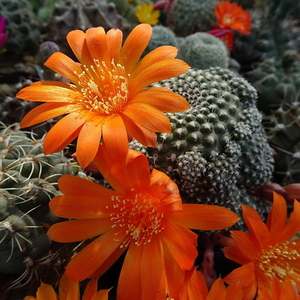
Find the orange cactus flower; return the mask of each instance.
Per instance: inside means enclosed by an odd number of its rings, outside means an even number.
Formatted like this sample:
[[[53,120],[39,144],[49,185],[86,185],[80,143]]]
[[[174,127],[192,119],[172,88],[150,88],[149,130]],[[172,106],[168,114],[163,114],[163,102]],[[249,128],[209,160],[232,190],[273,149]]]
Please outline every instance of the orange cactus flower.
[[[185,62],[174,58],[177,54],[177,48],[169,46],[163,46],[156,49],[139,60],[152,35],[152,27],[147,24],[140,24],[133,29],[122,47],[122,32],[117,29],[109,30],[106,34],[102,27],[88,29],[85,33],[80,30],[75,30],[69,33],[67,37],[68,42],[80,63],[74,61],[62,53],[56,52],[46,61],[45,65],[71,82],[43,81],[34,83],[30,86],[23,89],[17,94],[19,98],[30,101],[47,102],[31,110],[21,122],[21,127],[27,127],[61,115],[66,115],[52,127],[45,139],[44,146],[45,155],[62,150],[77,137],[77,159],[84,169],[92,161],[96,154],[100,143],[105,144],[115,159],[121,157],[125,158],[128,147],[128,136],[135,138],[144,145],[156,147],[156,132],[171,132],[170,120],[162,112],[179,112],[187,110],[190,106],[183,97],[166,88],[156,87],[146,88],[151,84],[161,80],[177,76],[187,71],[189,67]]]
[[[210,230],[226,228],[234,224],[239,219],[234,213],[222,207],[217,206],[194,204],[183,204],[177,186],[166,174],[154,169],[150,172],[147,157],[134,150],[129,150],[125,161],[113,161],[108,150],[100,146],[94,161],[99,170],[114,190],[109,189],[84,179],[69,175],[62,176],[59,180],[59,187],[63,195],[53,198],[50,202],[50,208],[58,216],[74,219],[55,224],[48,231],[49,236],[54,240],[60,242],[73,242],[98,237],[83,249],[71,260],[66,269],[67,274],[72,280],[80,281],[90,277],[100,276],[127,250],[119,280],[117,300],[139,299],[148,300],[165,300],[167,295],[173,298],[177,295],[184,279],[184,271],[192,268],[197,254],[196,245],[197,235],[188,228]]]
[[[272,279],[271,289],[269,291],[264,289],[259,289],[258,291],[257,300],[300,300],[300,296],[298,293],[296,288],[292,284],[289,280],[285,280],[282,284],[278,278],[273,276]]]
[[[194,268],[186,272],[185,278],[186,280],[180,293],[179,299],[182,300],[239,300],[243,300],[243,295],[241,287],[240,288],[238,284],[230,285],[225,289],[224,282],[221,278],[216,279],[209,291],[204,277],[202,273]]]
[[[232,29],[237,31],[243,34],[250,34],[251,24],[252,19],[250,13],[242,8],[241,6],[236,3],[232,3],[229,1],[220,1],[222,2],[216,5],[216,11],[215,11],[218,23],[217,28],[223,28]]]
[[[285,199],[280,194],[273,193],[273,205],[268,217],[266,225],[261,219],[258,213],[251,207],[244,205],[242,206],[244,219],[250,233],[237,231],[231,231],[231,233],[236,245],[223,248],[226,257],[242,265],[242,266],[234,270],[224,278],[224,281],[230,284],[239,281],[248,296],[246,299],[252,300],[258,289],[270,289],[272,276],[276,276],[281,281],[288,280],[300,290],[300,239],[294,239],[290,240],[300,229],[300,203],[294,200],[294,210],[290,215],[288,222],[287,219],[287,207]]]
[[[64,273],[60,280],[59,285],[59,297],[55,292],[52,286],[49,285],[42,282],[36,293],[36,297],[32,296],[27,296],[22,300],[75,300],[80,299],[80,294],[79,283],[71,280],[67,277],[65,273]],[[108,294],[109,290],[103,290],[97,291],[97,283],[98,279],[96,278],[90,280],[86,287],[83,295],[82,300],[108,300]]]

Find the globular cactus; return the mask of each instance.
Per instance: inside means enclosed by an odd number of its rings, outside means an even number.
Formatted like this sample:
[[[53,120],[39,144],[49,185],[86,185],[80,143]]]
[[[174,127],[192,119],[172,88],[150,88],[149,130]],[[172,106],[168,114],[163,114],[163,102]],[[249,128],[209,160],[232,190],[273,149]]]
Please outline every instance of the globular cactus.
[[[65,174],[69,174],[86,177],[80,166],[74,161],[68,158],[61,152],[45,156],[43,152],[43,139],[37,140],[27,132],[21,131],[17,124],[6,126],[2,124],[0,130],[0,275],[11,275],[6,283],[7,295],[12,290],[21,286],[32,286],[37,287],[45,274],[36,270],[54,260],[58,269],[61,264],[60,252],[62,247],[52,243],[46,232],[49,226],[62,220],[51,212],[48,206],[50,199],[60,194],[57,185],[58,179]],[[69,249],[69,259],[73,251]],[[31,280],[34,273],[35,280]],[[55,273],[53,267],[51,273]]]
[[[201,32],[197,32],[186,37],[182,38],[178,46],[178,57],[188,63],[192,68],[201,69],[207,69],[211,67],[215,67],[228,68],[229,64],[229,52],[226,46],[223,41],[207,33]]]
[[[275,182],[282,185],[286,185],[300,182],[300,109],[299,102],[295,102],[294,104],[287,105],[283,105],[266,118],[266,123],[265,125],[269,144],[273,148],[275,153],[274,157],[275,161],[274,178]]]
[[[247,79],[258,90],[258,102],[257,104],[259,109],[269,115],[272,110],[276,110],[284,104],[296,102],[299,102],[300,98],[300,63],[297,59],[297,52],[293,50],[289,50],[284,52],[280,58],[273,57],[260,63],[255,69],[245,75]]]
[[[169,27],[174,31],[176,35],[181,36],[186,36],[199,31],[208,31],[212,29],[217,23],[215,12],[215,5],[219,0],[205,0],[201,1],[195,0],[174,0],[171,6],[169,19],[170,17]]]
[[[0,0],[0,16],[5,16],[7,23],[5,29],[8,33],[8,37],[5,44],[6,53],[1,54],[0,58],[6,59],[6,57],[16,56],[20,56],[28,53],[32,54],[36,52],[38,48],[41,37],[42,25],[39,19],[34,13],[30,4],[27,0]]]
[[[163,81],[156,85],[167,87],[186,98],[192,108],[179,114],[167,114],[172,124],[172,133],[162,133],[158,135],[158,148],[146,148],[133,141],[131,146],[147,155],[153,168],[157,168],[170,176],[178,185],[184,201],[211,204],[224,206],[240,214],[240,203],[248,204],[262,212],[265,208],[260,199],[255,197],[253,193],[256,189],[271,180],[273,169],[273,159],[271,149],[268,144],[261,122],[261,115],[256,106],[257,92],[247,81],[228,70],[220,68],[212,68],[205,70],[190,69],[186,73],[175,78]]]
[[[69,32],[76,29],[85,30],[91,27],[95,27],[102,26],[107,31],[113,28],[118,28],[122,30],[125,36],[129,33],[129,26],[123,23],[123,18],[118,14],[114,3],[104,1],[82,0],[65,0],[61,3],[56,4],[52,14],[47,25],[47,38],[52,41],[58,44],[62,52],[70,56],[74,56],[65,38]]]

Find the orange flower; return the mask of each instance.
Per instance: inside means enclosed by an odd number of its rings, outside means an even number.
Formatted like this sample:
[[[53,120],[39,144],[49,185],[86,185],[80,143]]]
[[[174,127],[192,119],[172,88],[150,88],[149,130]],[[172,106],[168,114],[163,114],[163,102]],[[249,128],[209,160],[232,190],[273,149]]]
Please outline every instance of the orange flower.
[[[298,300],[300,299],[300,295],[298,293],[296,288],[292,284],[289,280],[285,280],[282,284],[278,279],[278,278],[273,276],[272,279],[271,290],[268,291],[264,289],[259,289],[258,291],[257,300]]]
[[[159,87],[147,88],[150,84],[165,79],[180,75],[189,69],[188,65],[182,61],[174,58],[177,54],[177,48],[170,46],[163,46],[154,50],[139,61],[141,55],[149,42],[152,32],[151,26],[147,24],[140,24],[134,28],[122,47],[122,32],[117,29],[109,30],[106,34],[102,27],[88,29],[85,33],[79,30],[74,30],[68,34],[67,39],[69,44],[80,63],[75,62],[62,53],[56,52],[44,64],[73,83],[50,81],[41,81],[23,89],[16,96],[29,101],[47,102],[35,108],[25,116],[21,123],[21,127],[27,127],[61,115],[67,114],[53,126],[45,138],[44,147],[45,154],[56,152],[63,149],[78,136],[77,147],[77,155],[79,163],[85,168],[93,159],[96,155],[99,143],[105,144],[115,159],[126,156],[128,145],[128,136],[135,138],[143,144],[152,147],[156,146],[156,132],[171,132],[170,120],[161,112],[178,112],[187,110],[190,106],[184,98],[168,89]]]
[[[241,6],[236,3],[232,3],[228,1],[221,1],[221,3],[220,4],[216,4],[216,11],[215,11],[217,18],[218,23],[217,28],[226,28],[235,30],[243,34],[250,34],[251,24],[251,16],[248,11],[244,10]]]
[[[101,275],[127,250],[118,285],[118,300],[139,299],[148,300],[159,299],[166,299],[166,294],[174,298],[178,293],[184,279],[184,271],[192,268],[197,255],[196,244],[197,235],[187,228],[210,230],[225,228],[234,224],[239,219],[234,213],[222,207],[196,204],[182,204],[178,188],[174,182],[165,174],[155,169],[150,172],[147,158],[136,151],[130,149],[125,162],[113,161],[108,151],[101,145],[94,161],[99,170],[110,184],[114,190],[108,189],[95,183],[70,175],[62,176],[59,181],[59,188],[64,195],[53,198],[50,202],[50,207],[55,214],[62,217],[76,219],[53,225],[48,232],[49,236],[54,240],[60,242],[75,242],[99,236],[76,255],[69,263],[66,270],[68,276],[72,279],[78,281],[83,280],[88,277],[97,277]]]
[[[42,282],[36,293],[36,297],[32,296],[26,296],[23,300],[77,300],[80,296],[79,283],[71,280],[64,274],[60,280],[59,287],[59,297],[55,292],[52,286],[51,286]],[[101,290],[97,292],[97,279],[92,279],[88,284],[85,289],[84,296],[83,294],[82,300],[108,300],[108,294],[109,290]]]
[[[242,265],[242,266],[234,270],[227,276],[223,280],[230,284],[239,281],[244,290],[247,291],[248,299],[252,300],[257,291],[257,288],[270,290],[272,276],[276,276],[280,281],[289,280],[300,289],[300,239],[289,240],[300,230],[300,203],[294,200],[294,210],[290,215],[289,221],[287,223],[287,207],[286,202],[280,194],[273,193],[273,205],[268,217],[266,225],[261,219],[258,213],[251,207],[244,205],[242,206],[244,219],[250,233],[245,232],[233,231],[231,233],[236,245],[234,246],[225,247],[224,251],[226,257]]]
[[[209,291],[204,277],[201,272],[198,271],[194,268],[186,272],[186,278],[185,276],[186,281],[180,294],[180,300],[243,300],[243,295],[242,290],[237,284],[231,285],[225,288],[223,280],[219,278],[215,281]]]

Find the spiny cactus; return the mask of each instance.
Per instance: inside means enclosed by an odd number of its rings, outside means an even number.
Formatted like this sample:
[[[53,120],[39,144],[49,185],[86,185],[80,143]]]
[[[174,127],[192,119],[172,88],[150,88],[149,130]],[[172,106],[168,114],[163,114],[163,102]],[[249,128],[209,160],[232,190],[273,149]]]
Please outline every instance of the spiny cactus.
[[[0,57],[4,58],[8,56],[13,56],[24,55],[26,52],[31,54],[36,52],[38,48],[39,43],[41,39],[42,24],[34,13],[30,4],[27,0],[0,0],[0,16],[5,16],[7,23],[5,29],[8,33],[8,37],[5,44],[6,52],[0,56]]]
[[[258,90],[258,108],[265,113],[270,114],[271,110],[277,110],[282,104],[287,103],[299,102],[300,86],[300,63],[297,59],[297,54],[295,50],[290,50],[284,52],[280,58],[273,57],[260,63],[254,70],[246,74],[247,80]]]
[[[13,275],[9,278],[12,282],[6,281],[7,293],[17,287],[32,285],[38,286],[43,274],[32,283],[31,278],[33,270],[47,264],[56,259],[57,267],[60,267],[59,254],[61,246],[51,245],[51,241],[46,232],[49,226],[61,220],[50,211],[48,205],[51,198],[60,194],[57,185],[57,180],[64,174],[71,174],[86,177],[77,163],[67,157],[61,152],[45,156],[43,152],[43,140],[36,140],[29,133],[19,130],[18,124],[7,126],[2,124],[0,130],[0,275]],[[72,252],[69,248],[69,256]]]
[[[275,160],[274,181],[282,185],[286,185],[300,182],[300,109],[299,102],[289,105],[283,105],[275,111],[265,120],[268,120],[265,125],[269,143],[275,152],[274,158]]]
[[[177,36],[185,36],[189,35],[198,31],[207,31],[212,29],[217,23],[215,12],[215,5],[219,0],[205,0],[201,1],[195,0],[176,0],[171,4],[170,15],[170,23],[169,25]]]
[[[188,63],[192,68],[203,69],[207,69],[211,67],[215,67],[228,68],[229,64],[229,53],[226,46],[223,41],[209,34],[202,32],[198,32],[181,39],[178,48],[178,57]]]
[[[157,85],[168,87],[186,98],[191,105],[191,109],[182,113],[166,115],[171,119],[172,133],[162,133],[158,135],[158,148],[146,148],[132,141],[131,146],[147,155],[153,167],[158,169],[169,175],[178,185],[184,200],[188,202],[198,202],[225,206],[240,214],[240,203],[245,203],[254,207],[262,212],[264,207],[259,199],[253,196],[252,192],[262,185],[270,181],[273,169],[273,158],[261,122],[261,115],[256,106],[257,95],[255,90],[247,81],[228,70],[220,68],[211,68],[207,70],[191,69],[181,76],[161,82]]]

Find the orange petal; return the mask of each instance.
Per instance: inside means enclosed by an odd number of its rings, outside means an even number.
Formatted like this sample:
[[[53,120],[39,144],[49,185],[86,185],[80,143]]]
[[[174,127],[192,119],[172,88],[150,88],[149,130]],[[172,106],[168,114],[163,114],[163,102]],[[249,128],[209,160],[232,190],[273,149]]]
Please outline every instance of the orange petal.
[[[253,260],[260,250],[260,246],[257,242],[255,237],[252,235],[246,232],[238,231],[231,231],[231,234],[237,246],[240,250],[242,254],[252,260]]]
[[[196,247],[197,235],[190,230],[178,226],[174,226],[174,225],[166,221],[164,230],[161,232],[162,242],[169,250],[174,259],[178,264],[183,271],[191,269],[193,266],[198,253]]]
[[[178,59],[168,59],[155,63],[147,68],[141,71],[140,73],[130,77],[129,86],[128,86],[131,97],[135,96],[138,93],[144,88],[156,82],[178,76],[186,72],[190,67],[190,66],[183,61]]]
[[[168,216],[170,221],[182,226],[193,229],[206,230],[215,230],[224,229],[229,227],[236,223],[239,219],[239,217],[228,209],[218,206],[213,205],[195,204],[183,204],[183,211],[175,212],[171,212]]]
[[[79,290],[79,286],[78,282],[74,281],[73,281],[67,277],[65,273],[64,273],[61,278],[59,284],[59,299],[62,300],[79,300],[80,295]]]
[[[44,65],[49,68],[56,72],[65,78],[72,82],[76,84],[77,83],[79,78],[78,75],[82,73],[82,69],[80,64],[75,62],[70,58],[66,55],[60,52],[54,52],[48,59],[45,63]]]
[[[127,129],[128,134],[144,145],[148,145],[148,146],[152,145],[153,147],[156,146],[157,136],[155,132],[144,127],[135,122],[130,118],[123,114],[121,114],[121,116]]]
[[[150,88],[138,93],[130,103],[144,103],[148,105],[152,106],[161,111],[164,112],[176,113],[185,111],[191,107],[185,98],[173,92],[167,88],[163,88],[157,87],[155,88]]]
[[[92,161],[95,157],[96,153],[97,153],[101,138],[102,134],[102,125],[105,120],[105,117],[100,116],[90,120],[84,124],[80,131],[77,142],[76,152],[78,161],[82,168],[86,168]]]
[[[151,38],[152,32],[152,27],[148,24],[139,24],[131,31],[126,40],[121,50],[120,56],[119,63],[125,67],[127,73],[131,74],[135,67],[142,54],[146,48]]]
[[[66,107],[66,103],[45,103],[38,106],[33,109],[28,113],[26,115],[22,120],[20,124],[22,128],[31,126],[45,121],[56,117],[70,112],[71,110],[72,112],[72,105],[67,105]]]
[[[139,271],[140,275],[140,280],[135,283],[141,285],[142,292],[139,299],[150,300],[156,299],[161,300],[165,300],[166,287],[161,285],[163,278],[163,273],[164,269],[163,258],[162,250],[156,236],[155,238],[152,238],[151,242],[138,246],[142,248],[142,255],[140,261],[136,262],[141,266]],[[135,299],[133,298],[127,298],[130,299]]]
[[[42,281],[41,284],[37,291],[36,295],[38,300],[57,300],[57,297],[55,292],[52,286],[48,285],[49,284],[44,284]]]
[[[122,45],[123,35],[122,31],[118,29],[110,29],[107,33],[106,35],[107,41],[108,50],[109,54],[111,60],[114,60],[115,63],[118,63],[118,60],[119,58]]]
[[[265,247],[266,243],[268,243],[270,236],[268,229],[266,225],[262,220],[260,216],[256,210],[251,207],[246,205],[242,205],[242,212],[244,220],[245,223],[250,232],[254,235],[257,241],[258,245],[263,248]]]
[[[80,101],[77,100],[82,97],[80,93],[76,92],[69,87],[57,85],[53,81],[53,85],[40,83],[39,85],[32,84],[32,85],[21,90],[17,93],[16,97],[29,101],[38,102],[60,102],[60,103],[64,102],[67,104],[76,104]]]
[[[84,248],[73,258],[67,266],[66,271],[67,276],[71,279],[75,281],[81,281],[91,276],[110,256],[122,243],[126,237],[126,235],[120,235],[120,239],[116,234],[116,230],[110,230],[104,234],[99,237]]]
[[[46,136],[44,143],[44,152],[46,155],[52,153],[60,151],[70,144],[78,135],[82,126],[86,122],[85,119],[79,117],[77,113],[73,113],[64,117],[55,124],[50,130]]]
[[[86,38],[87,46],[89,50],[91,56],[94,60],[98,60],[100,62],[105,62],[106,66],[110,66],[111,60],[109,56],[107,41],[106,35],[105,31],[103,27],[91,27],[93,28],[89,28],[86,32]],[[94,65],[96,65],[95,62]]]
[[[110,218],[105,219],[101,218],[97,219],[72,220],[64,222],[57,223],[51,226],[47,233],[52,240],[63,243],[69,243],[74,242],[81,241],[98,236],[110,229],[112,222]]]
[[[128,151],[128,137],[126,128],[123,120],[120,115],[113,115],[106,118],[102,128],[103,132],[103,140],[102,142],[106,147],[113,159],[119,160],[123,160],[126,156]]]
[[[157,62],[168,59],[172,59],[176,57],[178,50],[176,47],[170,46],[163,46],[156,48],[141,59],[136,66],[132,74],[133,75],[140,73],[142,70],[148,67]]]
[[[242,265],[247,263],[251,261],[249,258],[248,252],[247,255],[244,255],[237,246],[228,246],[223,249],[223,251],[225,256],[229,259],[238,263]]]
[[[219,279],[216,279],[211,288],[206,299],[207,300],[217,300],[215,299],[221,300],[225,300],[226,298],[226,291],[223,280],[221,278],[217,278]]]
[[[273,193],[273,204],[268,216],[267,222],[267,226],[269,230],[272,242],[274,240],[278,241],[281,239],[276,239],[280,236],[285,226],[287,219],[287,207],[285,199],[280,195],[274,192]]]
[[[67,36],[67,40],[72,50],[77,58],[81,64],[88,66],[92,65],[94,63],[93,59],[90,54],[89,50],[87,46],[86,38],[86,34],[83,31],[79,30],[72,30]]]
[[[83,300],[91,300],[94,295],[96,294],[98,287],[98,278],[92,278],[88,283],[84,291],[84,293],[82,299]]]
[[[240,287],[238,283],[237,284],[233,284],[229,285],[226,289],[226,300],[244,300],[243,296],[243,292],[241,287]]]
[[[112,289],[103,289],[105,290],[101,290],[96,293],[91,299],[92,300],[108,300],[109,295],[109,291]],[[84,300],[83,298],[82,300]],[[87,300],[89,300],[88,298]]]
[[[250,285],[254,282],[256,282],[255,273],[255,269],[253,263],[249,263],[235,269],[223,279],[226,283],[232,284],[239,283],[241,287],[244,287]],[[255,298],[253,296],[251,299]]]
[[[286,240],[291,238],[295,235],[300,231],[300,204],[298,201],[294,200],[294,209],[292,213],[290,213],[290,217],[289,220],[284,229],[281,236]]]
[[[171,132],[171,127],[169,118],[160,111],[152,106],[142,103],[133,103],[124,109],[123,114],[130,118],[135,122],[144,127],[155,132]]]
[[[140,275],[140,264],[142,256],[143,247],[132,244],[127,251],[125,259],[120,274],[117,292],[117,300],[141,299],[142,291],[142,287],[140,283],[141,278]]]

